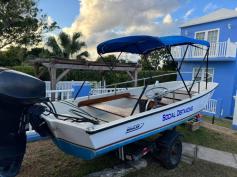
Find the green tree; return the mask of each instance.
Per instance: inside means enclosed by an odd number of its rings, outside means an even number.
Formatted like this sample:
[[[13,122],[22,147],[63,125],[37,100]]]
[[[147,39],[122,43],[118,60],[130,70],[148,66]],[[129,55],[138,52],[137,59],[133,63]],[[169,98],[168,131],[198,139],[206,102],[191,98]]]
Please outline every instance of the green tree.
[[[97,60],[99,62],[115,62],[116,60],[116,56],[112,54],[111,55],[103,56],[103,59],[102,57],[98,57]]]
[[[160,64],[161,66],[161,61],[163,61],[164,59],[164,61],[169,59],[169,55],[166,51],[165,49],[161,49],[153,51],[148,55],[146,57],[148,58],[145,58],[145,56],[141,56],[141,59],[139,61],[140,64],[142,64],[142,69],[145,70],[157,70],[161,69]]]
[[[26,56],[26,49],[24,48],[19,47],[15,47],[11,46],[12,47],[8,47],[7,50],[1,51],[0,54],[0,66],[14,66],[19,65],[25,60]]]
[[[47,58],[52,56],[52,55],[49,50],[48,50],[44,48],[37,47],[35,48],[30,49],[32,50],[27,51],[27,59],[43,58]]]
[[[115,55],[111,54],[109,55],[105,56],[104,55],[102,59],[102,57],[98,57],[96,61],[101,62],[105,62],[110,63],[108,62],[112,63],[114,62],[117,63],[126,63],[127,61],[126,60],[121,58],[117,59],[117,57]]]
[[[175,71],[178,64],[177,63],[176,61],[175,63],[170,59],[168,60],[164,60],[163,67],[162,65],[162,70],[167,71]]]
[[[77,59],[84,59],[89,56],[89,53],[86,51],[82,51],[81,52],[82,48],[86,47],[86,46],[85,42],[80,41],[81,36],[82,36],[80,32],[75,33],[71,36],[68,34],[64,32],[61,32],[58,37],[58,40],[54,37],[53,36],[49,37],[47,42],[47,46],[49,46],[52,52],[51,52],[53,56],[65,58],[73,58],[75,55]]]
[[[44,13],[43,15],[42,12],[37,6],[36,0],[0,0],[0,49],[10,45],[33,45],[39,43],[42,39],[43,34],[52,30],[57,27],[55,22],[48,24],[47,17]]]

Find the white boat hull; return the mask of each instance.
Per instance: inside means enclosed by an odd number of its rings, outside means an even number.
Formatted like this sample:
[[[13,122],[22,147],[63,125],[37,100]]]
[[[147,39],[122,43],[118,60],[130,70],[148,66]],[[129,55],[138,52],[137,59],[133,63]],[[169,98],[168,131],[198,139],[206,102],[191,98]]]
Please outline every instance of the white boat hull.
[[[181,124],[185,122],[204,109],[208,101],[211,97],[214,91],[214,87],[213,89],[194,96],[191,98],[175,103],[138,114],[126,118],[122,120],[117,120],[106,126],[98,128],[91,128],[87,130],[80,128],[74,124],[68,123],[54,119],[46,119],[50,128],[54,135],[54,142],[64,151],[75,156],[80,157],[84,159],[91,159],[99,155],[101,155],[120,147],[125,145],[150,136],[174,127]],[[88,123],[84,123],[85,125]]]

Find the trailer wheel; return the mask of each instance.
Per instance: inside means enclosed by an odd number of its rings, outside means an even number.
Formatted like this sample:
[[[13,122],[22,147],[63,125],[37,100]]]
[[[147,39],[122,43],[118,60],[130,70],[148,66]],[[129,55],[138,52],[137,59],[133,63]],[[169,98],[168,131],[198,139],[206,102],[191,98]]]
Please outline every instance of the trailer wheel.
[[[160,143],[159,139],[157,139],[157,147],[155,151],[153,153],[154,157],[159,160],[162,166],[167,169],[174,169],[179,163],[181,159],[182,151],[182,143],[179,137],[180,136],[177,136],[171,141],[167,144],[164,144],[166,145]]]

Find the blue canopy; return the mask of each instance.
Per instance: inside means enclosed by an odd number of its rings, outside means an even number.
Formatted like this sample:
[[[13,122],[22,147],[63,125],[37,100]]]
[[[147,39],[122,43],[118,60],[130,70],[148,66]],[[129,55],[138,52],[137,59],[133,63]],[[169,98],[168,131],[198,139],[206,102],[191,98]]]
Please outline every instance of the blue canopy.
[[[125,52],[139,54],[146,54],[154,50],[166,47],[176,46],[178,45],[197,44],[202,45],[207,47],[211,47],[210,46],[209,42],[203,40],[199,40],[183,36],[173,36],[157,37],[151,36],[141,35],[139,36],[130,36],[113,39],[104,42],[99,44],[97,47],[97,52],[98,54],[102,54],[116,52]]]

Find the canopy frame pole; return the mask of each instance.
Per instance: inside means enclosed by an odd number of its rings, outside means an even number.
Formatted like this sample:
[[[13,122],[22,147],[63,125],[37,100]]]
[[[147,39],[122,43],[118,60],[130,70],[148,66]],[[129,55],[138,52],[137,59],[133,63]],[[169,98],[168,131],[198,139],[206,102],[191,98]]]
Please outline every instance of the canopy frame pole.
[[[111,72],[113,69],[113,67],[111,67],[105,62],[104,58],[100,53],[99,55],[101,58],[103,62],[110,70]]]
[[[112,64],[110,68],[111,70],[112,71],[116,63],[116,62],[120,57],[123,52],[120,52],[116,59],[113,61],[112,60]]]
[[[144,94],[146,89],[148,86],[147,80],[146,82],[145,80],[145,84],[142,91],[139,96],[138,100],[136,102],[130,115],[131,117],[133,115],[141,99]],[[145,57],[146,62],[148,62],[147,59],[147,55],[145,54],[142,55]],[[135,44],[136,47],[138,51],[141,51],[137,45]],[[150,80],[152,77],[151,72],[150,74]]]
[[[189,44],[192,46],[199,49],[206,50],[204,48],[193,44]]]
[[[191,93],[191,89],[192,89],[194,84],[197,79],[198,74],[199,75],[202,65],[200,65],[197,73],[195,76],[193,81],[189,90]],[[206,61],[205,60],[208,56],[208,50],[210,49],[207,49],[207,50],[204,57],[202,62]],[[208,61],[207,60],[207,65],[208,65]],[[206,83],[207,85],[207,81],[206,79]],[[207,66],[207,67],[208,67],[208,66]]]
[[[209,67],[208,69],[209,65],[208,67],[209,59],[209,46],[206,53],[206,88],[207,90],[208,82],[208,71]]]
[[[135,106],[134,106],[132,111],[130,115],[131,117],[133,115],[142,97],[143,96],[148,85],[146,83],[140,95],[139,96],[139,97],[136,103],[135,102]]]
[[[178,73],[183,83],[188,94],[190,98],[192,97],[190,92],[184,80],[182,75],[178,66],[177,65],[176,70]],[[166,47],[166,49],[170,56],[172,60],[173,64],[177,64],[175,62],[175,59],[174,59],[170,49],[170,47]]]
[[[107,63],[106,65],[106,63],[103,56],[100,54],[99,55],[101,58],[103,62],[110,70],[111,71],[113,71],[113,69],[115,65],[115,63],[120,57],[123,52],[120,52],[120,53],[116,59],[114,59],[116,60],[112,62],[110,67]]]
[[[80,93],[86,81],[83,81],[82,85],[81,86],[77,92],[73,100],[74,102],[76,99]]]
[[[186,56],[187,50],[188,52],[189,45],[190,44],[188,44],[185,50],[185,52],[183,56],[179,66],[179,70],[180,70],[184,60]]]

